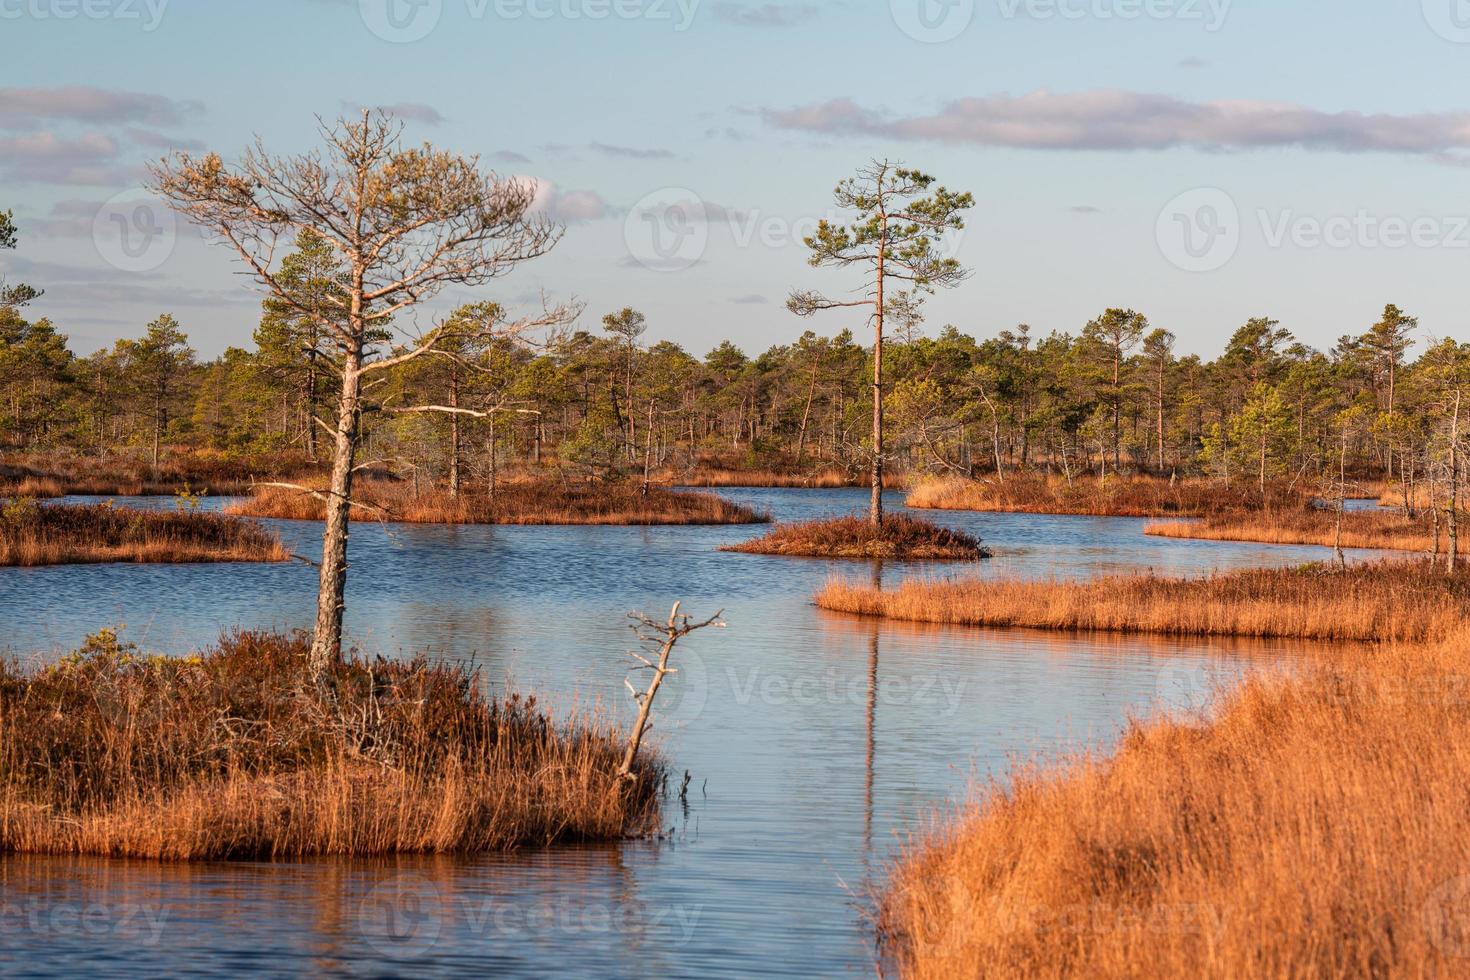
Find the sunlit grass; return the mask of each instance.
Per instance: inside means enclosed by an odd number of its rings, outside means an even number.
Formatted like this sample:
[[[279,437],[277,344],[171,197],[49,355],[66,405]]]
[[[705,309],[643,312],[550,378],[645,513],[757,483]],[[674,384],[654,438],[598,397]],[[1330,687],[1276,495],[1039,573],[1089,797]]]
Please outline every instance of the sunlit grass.
[[[590,719],[558,724],[532,698],[483,696],[473,673],[439,663],[353,660],[335,667],[320,685],[305,673],[306,638],[262,633],[235,633],[196,658],[143,657],[104,632],[57,665],[28,671],[13,666],[0,670],[0,852],[79,853],[166,859],[199,859],[438,852],[472,853],[563,841],[618,839],[656,826],[662,768],[655,755],[639,759],[631,783],[617,779],[626,737]]]
[[[278,537],[253,522],[215,514],[184,510],[145,510],[96,505],[41,505],[27,498],[0,500],[0,566],[27,566],[119,562],[155,563],[288,561],[290,554]]]
[[[974,626],[1137,632],[1183,635],[1224,635],[1346,641],[1394,640],[1419,642],[1443,636],[1470,615],[1470,578],[1463,574],[1452,577],[1420,560],[1351,564],[1345,571],[1329,566],[1246,570],[1193,579],[1141,575],[1111,576],[1084,582],[985,579],[946,581],[913,579],[889,591],[843,580],[830,581],[814,598],[818,606],[835,611],[913,621]]]
[[[1470,632],[1461,627],[1441,642],[1342,652],[1325,665],[1291,676],[1257,676],[1224,698],[1211,721],[1163,719],[1131,726],[1116,751],[1013,773],[1006,786],[991,785],[942,828],[915,841],[894,867],[879,904],[879,936],[901,975],[919,980],[980,975],[1031,977],[1414,977],[1463,975],[1470,931],[1464,905],[1470,864]]]
[[[911,508],[1135,517],[1196,516],[1239,508],[1259,508],[1262,500],[1258,486],[1204,478],[1165,479],[1143,476],[1078,477],[1070,482],[1060,477],[1017,472],[1002,479],[971,480],[956,476],[934,477],[920,482],[910,493],[906,503]],[[1287,499],[1285,488],[1270,488],[1273,499]]]
[[[569,484],[548,480],[507,483],[498,487],[492,497],[481,490],[467,490],[455,498],[439,488],[425,488],[416,493],[410,483],[382,480],[360,480],[353,487],[353,499],[363,507],[355,509],[355,516],[413,523],[563,525],[712,525],[761,523],[770,519],[763,513],[708,493],[680,492],[652,485],[645,494],[638,483]],[[245,499],[226,508],[229,514],[307,520],[322,520],[326,509],[322,499],[299,490],[277,487],[261,487]]]
[[[1330,508],[1306,506],[1265,511],[1247,512],[1234,511],[1211,515],[1199,521],[1153,523],[1144,528],[1146,534],[1176,538],[1247,541],[1280,544],[1295,544],[1331,547],[1337,539],[1337,514]],[[1423,513],[1411,522],[1399,510],[1375,509],[1346,511],[1342,515],[1341,547],[1415,551],[1430,551],[1436,548],[1431,522]],[[1445,548],[1445,531],[1441,525],[1439,547]]]

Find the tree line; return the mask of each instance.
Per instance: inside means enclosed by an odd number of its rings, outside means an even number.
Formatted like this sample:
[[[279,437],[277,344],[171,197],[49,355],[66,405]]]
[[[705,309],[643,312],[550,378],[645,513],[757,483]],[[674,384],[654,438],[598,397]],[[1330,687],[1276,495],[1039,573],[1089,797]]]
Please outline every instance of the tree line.
[[[1414,359],[1415,319],[1391,304],[1376,321],[1323,352],[1303,345],[1275,320],[1255,317],[1238,328],[1215,359],[1175,353],[1175,336],[1136,311],[1110,308],[1076,330],[1040,334],[1023,324],[982,341],[950,324],[928,335],[912,309],[884,339],[885,455],[891,468],[994,476],[1035,469],[1072,477],[1120,472],[1227,476],[1269,483],[1282,479],[1315,480],[1338,469],[1427,485],[1448,468],[1460,437],[1457,409],[1470,385],[1470,345],[1424,337]],[[715,459],[732,468],[837,468],[857,478],[872,464],[872,350],[847,330],[824,336],[808,330],[791,342],[751,355],[727,339],[699,357],[673,342],[643,343],[648,320],[634,308],[603,315],[599,328],[568,327],[543,338],[469,330],[451,345],[456,356],[419,359],[387,370],[361,420],[366,454],[457,490],[471,480],[491,483],[502,466],[557,463],[597,479]],[[307,460],[323,460],[341,384],[335,356],[312,321],[267,299],[251,348],[231,347],[213,359],[200,359],[177,318],[164,312],[136,336],[85,356],[70,351],[65,335],[50,319],[28,319],[18,303],[0,306],[0,441],[10,450],[141,451],[156,459],[163,445],[247,456],[292,452]],[[290,277],[330,274],[320,244],[305,235],[285,263]],[[457,309],[446,323],[505,321],[500,305],[484,302]]]

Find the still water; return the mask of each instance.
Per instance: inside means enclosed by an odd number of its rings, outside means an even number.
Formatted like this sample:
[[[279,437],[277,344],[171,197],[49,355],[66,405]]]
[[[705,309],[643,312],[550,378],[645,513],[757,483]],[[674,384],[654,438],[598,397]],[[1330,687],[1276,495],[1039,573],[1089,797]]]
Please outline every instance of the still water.
[[[1130,569],[1179,574],[1327,559],[1327,549],[1146,538],[1140,519],[944,513],[941,521],[982,536],[997,556],[983,567],[868,565],[723,554],[716,547],[760,533],[760,528],[472,527],[353,525],[347,628],[360,650],[392,656],[417,651],[478,663],[490,688],[532,690],[557,709],[631,713],[625,690],[630,610],[663,615],[676,598],[698,617],[723,609],[728,630],[700,632],[675,654],[682,672],[661,691],[654,735],[674,768],[691,776],[687,805],[669,799],[666,840],[487,857],[176,865],[91,859],[0,857],[0,971],[31,975],[213,973],[393,975],[740,976],[849,976],[874,972],[869,900],[896,848],[988,777],[1003,779],[1010,764],[1111,741],[1133,715],[1202,709],[1210,690],[1249,668],[1289,664],[1301,651],[1290,643],[1186,640],[927,627],[862,620],[819,611],[808,599],[829,578],[984,575],[1074,578]],[[101,626],[126,624],[125,637],[154,652],[185,653],[234,626],[299,627],[312,621],[315,569],[292,565],[101,566],[0,570],[0,647],[19,657],[55,657]],[[867,491],[731,490],[723,494],[790,520],[860,510]],[[304,555],[319,547],[319,524],[267,521]],[[171,501],[119,500],[119,505],[172,506]]]

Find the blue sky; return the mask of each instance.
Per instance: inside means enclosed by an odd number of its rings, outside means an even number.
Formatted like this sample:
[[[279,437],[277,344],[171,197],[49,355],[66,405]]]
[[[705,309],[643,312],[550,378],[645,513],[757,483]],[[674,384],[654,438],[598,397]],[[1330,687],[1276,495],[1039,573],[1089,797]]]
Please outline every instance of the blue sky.
[[[482,157],[488,167],[545,181],[545,203],[568,224],[557,250],[478,292],[447,295],[420,315],[425,321],[456,301],[487,297],[524,305],[541,291],[586,302],[589,327],[602,312],[631,304],[649,315],[649,339],[673,339],[700,354],[728,336],[753,353],[812,328],[824,333],[859,326],[835,311],[803,324],[782,307],[792,287],[846,288],[847,276],[807,268],[798,237],[829,210],[832,184],[874,156],[899,158],[976,197],[956,253],[974,276],[929,302],[931,332],[948,322],[983,338],[1024,320],[1038,331],[1075,330],[1107,306],[1130,305],[1179,335],[1181,350],[1212,354],[1248,316],[1271,315],[1318,348],[1366,328],[1389,301],[1421,317],[1421,334],[1470,338],[1461,287],[1470,258],[1470,97],[1470,2],[1450,0],[908,0],[745,3],[708,0],[424,0],[424,8],[399,7],[410,41],[384,20],[385,0],[0,0],[7,55],[0,77],[0,208],[14,208],[23,234],[21,251],[1,258],[8,275],[49,290],[34,312],[52,317],[84,352],[136,333],[162,311],[174,312],[204,354],[249,342],[260,296],[227,251],[187,231],[143,256],[119,255],[108,233],[137,213],[140,164],[172,147],[236,154],[257,134],[277,153],[313,147],[316,119],[360,104],[403,106],[411,137]],[[646,262],[645,216],[668,203],[697,207],[698,235],[677,263]],[[917,3],[931,4],[933,33],[915,27]]]

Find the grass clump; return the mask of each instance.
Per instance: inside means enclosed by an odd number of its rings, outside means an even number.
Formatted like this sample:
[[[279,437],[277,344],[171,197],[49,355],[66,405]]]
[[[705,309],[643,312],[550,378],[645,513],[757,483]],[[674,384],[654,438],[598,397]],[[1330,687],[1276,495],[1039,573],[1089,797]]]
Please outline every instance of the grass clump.
[[[1145,534],[1175,538],[1244,541],[1282,544],[1296,544],[1332,547],[1337,538],[1337,516],[1334,509],[1309,505],[1300,507],[1256,512],[1229,511],[1208,516],[1199,521],[1154,523],[1145,528]],[[1436,541],[1432,523],[1424,513],[1411,520],[1401,512],[1377,509],[1347,511],[1342,514],[1342,547],[1416,551],[1438,551],[1443,541]]]
[[[216,495],[246,492],[252,480],[262,473],[280,473],[303,470],[309,464],[295,455],[245,458],[191,452],[170,454],[155,465],[142,456],[118,453],[92,456],[69,453],[12,454],[0,459],[0,495],[44,497],[71,495],[123,496],[170,495],[185,487],[195,487]]]
[[[689,471],[667,470],[657,474],[659,482],[681,486],[713,488],[725,487],[831,489],[861,485],[861,481],[837,469],[825,469],[808,473],[768,470],[697,467]]]
[[[1110,476],[1103,480],[1087,477],[1067,481],[1038,474],[1013,474],[1002,480],[977,481],[955,476],[935,477],[919,483],[908,495],[907,504],[910,508],[1129,517],[1197,516],[1240,508],[1260,508],[1261,499],[1259,487],[1209,478],[1171,480],[1144,476]]]
[[[354,500],[367,508],[360,515],[374,514],[389,520],[413,523],[557,525],[714,525],[760,523],[770,520],[767,515],[712,494],[679,492],[652,485],[645,494],[638,483],[568,484],[547,480],[503,484],[492,494],[465,492],[453,497],[438,488],[415,493],[411,484],[381,479],[359,481],[354,487]],[[321,499],[299,490],[277,487],[261,487],[245,499],[227,508],[229,514],[307,520],[323,520],[326,507]]]
[[[120,562],[153,563],[286,561],[291,555],[277,536],[251,521],[185,509],[155,511],[113,507],[108,504],[86,505],[40,505],[29,497],[0,501],[0,566],[28,566]]]
[[[727,546],[721,550],[751,554],[800,557],[903,560],[979,560],[989,557],[989,552],[976,537],[908,515],[897,514],[884,517],[881,527],[876,527],[865,517],[851,516],[776,526],[762,537],[736,545]]]
[[[975,801],[902,854],[878,900],[878,933],[897,974],[915,980],[982,975],[1026,977],[1419,977],[1463,975],[1470,941],[1465,905],[1470,869],[1470,660],[1470,631],[1462,627],[1442,642],[1347,652],[1291,676],[1256,675],[1220,701],[1209,722],[1168,718],[1131,725],[1113,754],[1085,754],[1056,765],[1030,768],[977,794]]]
[[[835,611],[913,621],[972,626],[1289,638],[1336,641],[1392,641],[1421,642],[1440,637],[1470,616],[1470,576],[1447,574],[1423,561],[1386,561],[1349,565],[1345,570],[1320,564],[1288,569],[1250,569],[1194,579],[1139,575],[1111,576],[1084,582],[1001,580],[936,581],[910,580],[889,591],[844,581],[832,581],[814,599],[818,606]]]
[[[530,698],[488,699],[469,670],[420,659],[406,662],[354,659],[336,666],[320,685],[306,675],[306,637],[244,632],[228,635],[213,649],[191,658],[144,657],[106,630],[56,665],[28,671],[12,665],[0,670],[0,852],[90,854],[169,859],[204,859],[495,851],[531,843],[616,839],[656,824],[662,767],[655,757],[640,759],[629,782],[616,778],[625,742],[617,731],[594,724],[558,724]]]

